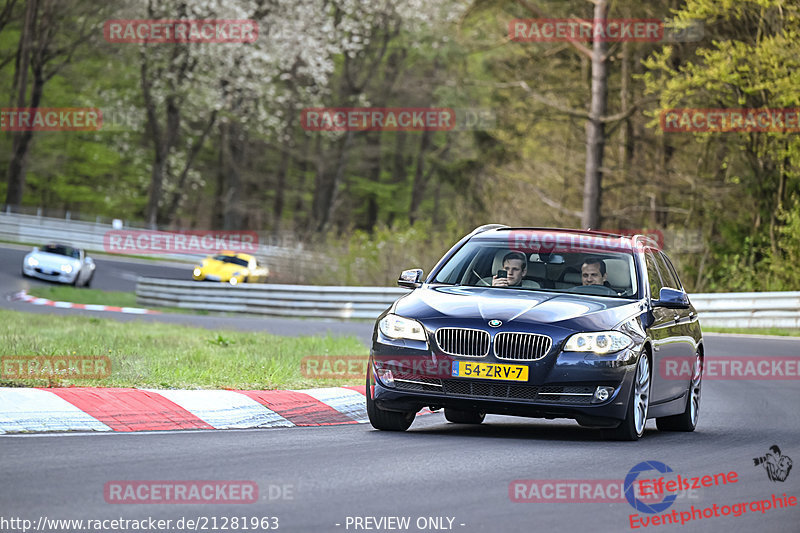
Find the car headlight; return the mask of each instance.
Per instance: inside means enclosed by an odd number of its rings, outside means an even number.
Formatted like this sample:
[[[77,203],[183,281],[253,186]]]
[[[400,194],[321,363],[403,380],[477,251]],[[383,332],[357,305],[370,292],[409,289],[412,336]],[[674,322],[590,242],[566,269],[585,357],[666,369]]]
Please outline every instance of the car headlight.
[[[193,271],[193,275],[197,277],[199,277],[200,276],[202,272],[200,268],[199,267],[195,267]]]
[[[424,327],[418,321],[406,318],[393,314],[388,314],[379,321],[379,329],[384,336],[394,339],[403,339],[427,341],[427,338]]]
[[[39,265],[39,261],[35,258],[33,257],[29,257],[27,260],[27,264],[30,266],[34,266],[34,267]]]
[[[630,346],[633,341],[628,335],[617,331],[603,331],[599,332],[578,333],[570,337],[565,344],[564,351],[579,352],[591,352],[599,354],[603,354],[614,353]]]
[[[60,270],[61,268],[61,271],[67,274],[71,273],[73,271],[73,267],[72,266],[67,264],[68,265],[61,265]]]

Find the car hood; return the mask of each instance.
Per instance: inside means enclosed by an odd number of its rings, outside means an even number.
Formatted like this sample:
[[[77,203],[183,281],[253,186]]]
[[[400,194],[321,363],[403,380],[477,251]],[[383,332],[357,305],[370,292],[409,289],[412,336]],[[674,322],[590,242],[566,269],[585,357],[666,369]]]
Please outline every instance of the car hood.
[[[585,331],[609,329],[640,311],[640,302],[631,300],[572,294],[476,287],[447,287],[422,287],[397,301],[394,312],[400,315],[423,320],[451,319],[455,321],[475,319],[484,320],[500,320],[506,325],[514,324],[523,325],[547,324]]]
[[[43,252],[30,252],[25,258],[25,262],[30,257],[34,258],[39,262],[39,266],[50,268],[57,268],[63,265],[70,265],[74,268],[80,267],[80,261],[77,259],[62,255]]]

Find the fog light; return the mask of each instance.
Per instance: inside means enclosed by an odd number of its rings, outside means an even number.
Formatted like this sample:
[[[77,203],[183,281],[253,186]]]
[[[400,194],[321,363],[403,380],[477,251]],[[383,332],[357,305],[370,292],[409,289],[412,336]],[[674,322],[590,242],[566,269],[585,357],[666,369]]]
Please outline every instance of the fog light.
[[[593,398],[592,403],[601,403],[607,401],[614,392],[614,388],[612,387],[598,386],[594,394]]]
[[[395,384],[393,375],[390,369],[377,369],[377,374],[378,378],[381,382],[385,386],[394,388]]]

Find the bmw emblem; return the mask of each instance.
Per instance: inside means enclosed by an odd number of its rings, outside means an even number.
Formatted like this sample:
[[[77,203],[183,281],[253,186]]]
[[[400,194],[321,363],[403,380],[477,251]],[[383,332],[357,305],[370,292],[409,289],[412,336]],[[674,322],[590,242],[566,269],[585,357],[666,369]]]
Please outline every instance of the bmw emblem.
[[[491,327],[498,327],[502,325],[502,321],[494,319],[488,322],[488,325]]]

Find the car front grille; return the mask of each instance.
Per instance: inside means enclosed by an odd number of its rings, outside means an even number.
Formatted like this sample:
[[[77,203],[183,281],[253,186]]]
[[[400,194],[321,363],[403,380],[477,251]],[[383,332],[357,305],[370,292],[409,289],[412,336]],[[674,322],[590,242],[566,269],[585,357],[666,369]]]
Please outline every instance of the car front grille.
[[[557,403],[578,404],[583,405],[590,404],[593,398],[594,388],[587,386],[546,386],[541,389],[536,401]]]
[[[411,380],[403,380],[395,379],[395,389],[412,392],[432,392],[450,396],[470,397],[492,399],[516,400],[527,402],[579,405],[587,405],[591,404],[594,388],[587,386],[547,386],[543,387],[479,382],[468,380],[444,379],[416,377]]]
[[[531,386],[511,385],[468,381],[464,380],[443,380],[443,388],[445,393],[453,395],[505,399],[535,400],[539,387]]]
[[[435,338],[440,349],[447,354],[470,357],[484,357],[489,351],[490,336],[487,332],[475,329],[459,328],[441,328],[436,331]]]
[[[494,352],[497,358],[501,359],[510,360],[527,361],[540,359],[548,353],[552,345],[552,340],[549,336],[529,333],[522,333],[500,332],[494,337]]]

